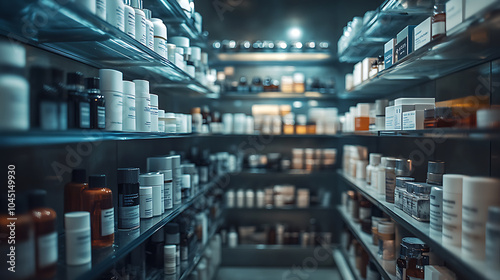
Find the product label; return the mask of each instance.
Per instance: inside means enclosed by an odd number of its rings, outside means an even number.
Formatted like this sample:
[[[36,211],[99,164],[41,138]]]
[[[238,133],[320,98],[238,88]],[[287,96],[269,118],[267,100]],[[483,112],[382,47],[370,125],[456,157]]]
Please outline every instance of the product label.
[[[106,19],[106,1],[104,0],[96,0],[96,15],[97,15],[103,19]]]
[[[462,193],[457,194],[449,193],[443,193],[443,224],[454,225],[461,225],[462,209]]]
[[[160,187],[161,191],[160,193],[161,199],[161,205],[165,206],[163,205],[165,205],[165,192],[164,185]],[[165,207],[164,207],[163,207],[161,212],[164,213],[165,211]]]
[[[165,209],[171,209],[173,206],[172,195],[172,191],[173,185],[172,181],[165,181],[164,186],[164,205]]]
[[[182,182],[181,177],[182,173],[181,172],[181,168],[176,168],[174,169],[173,170],[175,175],[174,178],[175,183],[174,188],[174,204],[176,205],[181,203],[182,199]]]
[[[404,112],[403,115],[403,130],[415,130],[417,129],[416,124],[416,111],[412,111],[408,112]]]
[[[447,32],[452,29],[463,21],[463,0],[451,0],[446,3],[446,30]]]
[[[40,125],[43,130],[57,130],[58,128],[58,107],[56,102],[44,101],[43,100],[40,104],[40,115],[39,117],[40,121]]]
[[[140,223],[139,200],[139,193],[133,194],[119,194],[119,211],[118,224],[118,228],[123,229],[130,229],[134,228],[139,227]]]
[[[385,177],[385,182],[386,198],[386,202],[393,203],[394,203],[394,195],[396,179],[395,171],[393,170],[386,170]]]
[[[431,41],[431,18],[429,17],[417,26],[414,30],[415,46],[415,50],[419,49],[420,48]]]
[[[153,216],[152,201],[152,196],[150,195],[142,195],[140,198],[140,204],[141,218],[149,218]]]
[[[154,50],[154,27],[152,24],[148,26],[147,43],[148,48]]]
[[[439,21],[441,22],[436,22],[432,23],[432,35],[434,36],[438,35],[445,34],[446,30],[445,23],[444,21]]]
[[[118,5],[115,12],[116,12],[116,17],[117,23],[116,21],[116,26],[119,30],[123,31],[125,30],[124,23],[124,6],[122,5]]]
[[[109,208],[111,209],[102,209],[101,212],[101,236],[106,236],[114,233],[114,208]]]
[[[394,56],[394,61],[395,63],[401,60],[409,54],[407,53],[409,53],[407,40],[406,39],[396,45],[395,48]]]
[[[79,102],[80,116],[80,127],[83,128],[90,128],[90,104],[88,103],[81,102],[80,104]]]
[[[38,250],[38,259],[40,267],[45,267],[53,264],[57,262],[58,256],[58,246],[57,231],[49,234],[45,235],[39,237],[37,241]]]
[[[125,28],[127,35],[131,36],[131,37],[135,38],[135,12],[133,11],[131,12],[127,12],[127,17],[126,15],[127,20],[127,24],[126,24]]]
[[[103,129],[105,128],[105,107],[99,106],[97,106],[97,122],[98,128]]]
[[[134,120],[136,119],[135,104],[136,101],[135,96],[127,96],[126,99],[128,112],[127,116],[129,120]]]
[[[89,262],[91,259],[91,239],[90,230],[86,231],[81,231],[77,233],[75,232],[66,232],[66,243],[69,246],[66,246],[67,264],[72,265],[80,264]]]
[[[145,45],[146,45],[147,41],[146,34],[146,18],[141,16],[140,21],[140,30],[144,32],[140,32],[140,38],[136,38],[139,42]]]

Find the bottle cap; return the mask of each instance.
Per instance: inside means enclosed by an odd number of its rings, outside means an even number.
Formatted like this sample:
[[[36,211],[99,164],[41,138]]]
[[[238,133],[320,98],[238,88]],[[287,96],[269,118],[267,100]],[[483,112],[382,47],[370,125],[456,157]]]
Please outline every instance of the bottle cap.
[[[99,72],[101,91],[110,91],[122,93],[123,91],[123,76],[122,72],[110,69],[100,69]]]
[[[0,42],[0,53],[2,54],[0,57],[0,65],[5,66],[9,66],[23,68],[26,66],[26,50],[21,44],[13,43],[7,40],[2,39]]]
[[[466,176],[465,175],[455,174],[444,174],[443,177],[443,192],[447,193],[462,194],[463,186],[463,180]]]
[[[143,9],[143,11],[145,14],[145,18],[149,20],[151,20],[152,16],[152,14],[151,10],[147,9]]]
[[[175,255],[176,253],[176,245],[164,245],[164,254],[167,255]]]
[[[100,78],[98,77],[92,77],[88,78],[85,78],[85,86],[87,90],[94,89],[100,89]]]
[[[435,200],[436,199],[442,200],[443,192],[443,191],[442,187],[438,186],[434,186],[436,187],[432,187],[431,192],[431,199],[434,199],[432,198],[433,196]]]
[[[488,223],[495,224],[500,224],[500,207],[498,206],[490,206],[488,209]]]
[[[89,188],[106,188],[106,175],[102,174],[98,175],[93,175],[89,176]]]
[[[395,230],[393,222],[381,221],[379,221],[377,227],[378,233],[383,234],[393,234]]]
[[[85,211],[76,211],[78,212],[73,212],[65,213],[64,217],[65,221],[65,229],[68,230],[73,230],[90,229],[90,213]]]
[[[163,174],[155,172],[149,172],[151,173],[140,174],[139,177],[139,181],[141,186],[152,186],[163,185],[164,183],[164,178]]]
[[[46,207],[46,202],[47,190],[37,189],[35,190],[31,190],[26,193],[28,202],[28,205],[29,209],[41,208]]]
[[[178,168],[180,168],[181,163],[181,159],[180,155],[175,155],[170,157],[172,161],[172,165],[173,169]]]
[[[150,94],[150,106],[158,107],[158,95],[154,94]]]
[[[160,37],[166,40],[167,38],[167,29],[165,25],[161,19],[157,18],[152,18],[151,21],[153,22],[154,26],[154,36],[156,37]]]
[[[168,170],[172,171],[172,158],[170,157],[150,157],[148,158],[147,159],[147,168],[148,172],[156,172],[160,171],[163,172]]]
[[[174,37],[170,37],[169,42],[176,45],[178,47],[189,48],[190,46],[190,42],[189,38],[180,36],[172,36]]]
[[[184,175],[181,175],[182,184],[182,188],[191,188],[191,175],[187,174],[182,174]]]
[[[132,96],[135,97],[135,83],[130,81],[123,81],[123,94],[128,96]]]
[[[415,179],[411,177],[396,177],[396,186],[399,187],[404,187],[404,183],[407,182],[411,182],[415,181]]]
[[[73,169],[72,172],[72,182],[79,183],[85,183],[87,182],[86,178],[87,178],[86,174],[86,170],[84,169]]]
[[[196,61],[200,61],[201,59],[201,48],[199,47],[194,46],[192,47],[191,48],[191,52],[192,50],[191,56],[191,60]]]
[[[136,97],[146,98],[149,97],[149,92],[150,88],[149,85],[149,81],[143,80],[133,80],[133,81],[135,84],[135,89]]]
[[[380,164],[381,160],[382,154],[376,153],[370,153],[369,156],[369,161],[370,165],[375,166]]]
[[[117,171],[117,183],[120,184],[137,184],[139,181],[139,175],[140,171],[139,168],[119,168]]]
[[[411,237],[406,237],[402,239],[402,243],[404,243],[407,248],[408,251],[415,250],[429,251],[429,246],[421,240],[419,238]]]

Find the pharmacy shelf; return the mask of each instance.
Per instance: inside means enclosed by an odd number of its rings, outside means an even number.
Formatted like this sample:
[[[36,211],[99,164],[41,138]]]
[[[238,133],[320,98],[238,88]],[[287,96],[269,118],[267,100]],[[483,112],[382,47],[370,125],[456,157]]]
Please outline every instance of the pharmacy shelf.
[[[117,230],[115,233],[115,241],[113,246],[107,248],[93,249],[92,256],[92,264],[85,269],[82,268],[76,276],[76,268],[65,264],[65,251],[64,247],[65,241],[64,235],[61,235],[59,242],[60,252],[59,267],[57,277],[59,279],[78,279],[85,280],[97,278],[108,270],[114,263],[127,255],[135,248],[144,242],[158,230],[177,217],[184,211],[203,198],[211,189],[217,185],[221,175],[209,183],[201,186],[199,192],[181,205],[175,207],[161,216],[155,217],[148,219],[141,219],[141,223],[140,228],[136,230],[126,231]]]
[[[488,267],[484,261],[473,260],[462,256],[460,248],[448,247],[443,246],[440,236],[438,238],[430,234],[430,227],[429,223],[418,221],[409,216],[401,210],[394,207],[394,204],[388,203],[377,195],[372,193],[364,180],[356,179],[346,174],[341,170],[336,171],[341,178],[357,191],[358,191],[373,204],[386,213],[400,225],[429,245],[433,251],[445,261],[446,265],[452,269],[456,274],[464,279],[488,279],[490,280],[497,279],[497,275]]]
[[[443,128],[430,128],[432,129],[412,130],[394,130],[372,131],[344,132],[338,135],[340,137],[365,136],[370,137],[399,137],[422,138],[440,138],[451,139],[455,138],[459,139],[478,140],[496,140],[500,139],[500,129],[483,129]]]
[[[426,2],[425,6],[416,6],[404,7],[402,4],[403,1],[393,0],[386,0],[375,12],[372,18],[362,28],[350,42],[348,47],[339,55],[339,61],[353,63],[358,62],[367,57],[376,57],[383,53],[383,46],[387,41],[396,36],[398,32],[408,25],[415,25],[432,15],[432,6]]]
[[[220,99],[238,100],[245,100],[268,99],[281,99],[304,100],[334,100],[338,98],[335,94],[331,93],[324,93],[311,91],[311,92],[298,93],[276,92],[258,92],[260,93],[252,92],[228,92],[221,94]]]
[[[226,208],[226,210],[230,211],[229,215],[238,215],[242,213],[249,212],[267,212],[272,211],[276,212],[281,211],[289,212],[302,211],[310,212],[315,211],[330,211],[334,209],[331,207],[318,206],[300,207],[293,205],[286,205],[288,206],[276,207],[271,206],[259,207],[250,207],[252,208],[247,207],[237,208],[238,207],[230,208]]]
[[[223,52],[217,53],[217,60],[214,60],[210,63],[212,67],[235,66],[308,66],[329,65],[333,65],[336,61],[334,56],[327,50],[326,51],[280,52],[276,51],[264,52]]]
[[[334,248],[332,252],[333,256],[336,266],[340,273],[343,280],[362,280],[361,276],[359,272],[355,267],[355,265],[351,257],[348,256],[348,255],[343,248]]]
[[[447,36],[436,39],[405,57],[389,68],[382,71],[375,77],[362,83],[350,91],[345,92],[339,95],[343,98],[357,98],[368,97],[377,98],[391,95],[398,91],[413,87],[422,83],[442,77],[495,59],[500,58],[500,26],[498,22],[500,18],[500,3],[496,1],[489,8],[473,16],[450,31]],[[380,50],[377,55],[382,54]],[[396,36],[395,32],[391,37]],[[362,58],[370,56],[366,55]]]
[[[211,96],[212,91],[191,77],[185,72],[166,59],[100,18],[70,1],[63,1],[64,5],[58,3],[62,1],[49,0],[42,0],[38,1],[26,0],[25,5],[15,9],[11,9],[11,14],[0,17],[0,34],[50,51],[100,69],[105,68],[115,69],[123,72],[126,79],[145,79],[150,81],[154,90],[157,84],[160,88],[169,85],[195,92],[203,96]],[[43,17],[43,22],[37,25],[26,24],[26,19]]]
[[[386,270],[390,269],[395,272],[396,263],[395,260],[390,261],[382,260],[378,255],[378,246],[372,245],[372,236],[362,231],[360,224],[356,224],[349,216],[343,206],[338,206],[337,209],[345,223],[355,237],[363,247],[369,255],[371,259],[375,264],[379,272],[384,279],[389,280],[395,280],[397,276]]]
[[[325,175],[332,174],[334,170],[333,169],[327,170],[313,170],[315,171],[296,169],[292,169],[284,171],[280,171],[270,170],[262,168],[255,168],[251,169],[244,169],[240,172],[236,172],[229,174],[232,175],[248,175],[252,174],[273,175]]]

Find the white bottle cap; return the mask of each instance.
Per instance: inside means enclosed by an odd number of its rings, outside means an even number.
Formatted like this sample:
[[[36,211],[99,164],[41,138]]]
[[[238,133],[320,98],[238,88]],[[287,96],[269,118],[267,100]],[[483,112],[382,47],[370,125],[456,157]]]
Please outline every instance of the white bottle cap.
[[[191,186],[191,176],[188,174],[184,174],[181,176],[182,180],[182,188],[190,188]]]
[[[78,212],[73,212],[65,213],[65,229],[68,230],[73,230],[90,229],[90,213],[85,211],[76,211]]]
[[[173,36],[175,37],[171,37],[169,40],[170,43],[174,44],[179,47],[188,48],[190,47],[190,42],[189,38],[181,36]]]
[[[180,155],[175,155],[170,157],[172,160],[172,166],[175,170],[175,168],[180,168],[181,163],[181,159]]]
[[[0,65],[18,67],[23,69],[26,65],[26,51],[24,47],[20,44],[10,42],[6,40],[0,40]]]
[[[463,184],[463,180],[466,176],[465,175],[455,174],[444,174],[443,177],[443,192],[448,193],[461,194],[462,192]]]
[[[143,80],[133,80],[134,84],[135,82],[135,87],[136,97],[140,97],[145,98],[149,97],[149,81]]]
[[[175,255],[176,253],[176,245],[164,245],[164,254],[167,255]]]
[[[201,48],[199,47],[193,46],[192,48],[191,46],[191,51],[192,51],[191,55],[191,59],[194,61],[200,61],[201,59]]]
[[[367,117],[369,116],[370,108],[370,104],[368,103],[358,103],[357,106],[357,117]]]
[[[153,22],[154,26],[154,36],[156,37],[160,37],[166,40],[167,38],[167,29],[165,25],[161,19],[157,18],[152,18],[151,21]]]
[[[151,172],[151,173],[140,174],[139,179],[140,185],[146,186],[163,185],[164,183],[164,175],[160,173],[155,173]]]
[[[369,159],[370,165],[379,165],[381,161],[382,154],[374,153],[370,153],[369,155]]]
[[[135,83],[130,81],[123,81],[123,94],[129,96],[135,96]]]
[[[123,76],[122,72],[116,70],[108,69],[101,69],[99,70],[100,82],[100,87],[101,91],[110,91],[123,93]]]
[[[154,94],[150,94],[150,106],[153,106],[158,107],[158,95]]]
[[[158,110],[158,118],[165,118],[165,111],[163,110]]]
[[[147,168],[148,172],[155,172],[159,171],[163,172],[172,169],[172,159],[169,157],[164,157],[158,156],[160,157],[148,157],[147,160]],[[167,179],[169,178],[164,178]]]

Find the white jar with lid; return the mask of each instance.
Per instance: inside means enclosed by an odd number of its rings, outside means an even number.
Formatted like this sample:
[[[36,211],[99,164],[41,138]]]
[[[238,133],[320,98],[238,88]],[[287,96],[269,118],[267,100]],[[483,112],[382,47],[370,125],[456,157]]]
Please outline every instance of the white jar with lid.
[[[99,71],[101,91],[102,95],[104,95],[106,101],[105,108],[106,130],[113,131],[123,131],[123,76],[122,72],[110,69],[100,69]]]
[[[91,242],[90,219],[90,213],[85,211],[80,211],[74,212],[65,213],[64,217],[65,221],[65,227],[66,261],[66,265],[83,265],[91,262]]]
[[[159,100],[158,99],[158,95],[154,94],[150,94],[150,104],[151,124],[151,132],[158,132],[158,104]]]
[[[112,25],[117,28],[121,31],[125,31],[124,18],[124,4],[123,0],[106,0],[106,21],[107,21]]]
[[[165,113],[165,133],[177,133],[176,117],[174,113]]]
[[[461,246],[462,232],[462,203],[463,183],[464,175],[454,174],[443,174],[443,210],[442,241],[444,246],[452,246],[459,247]]]
[[[462,214],[462,254],[466,257],[482,260],[485,260],[485,245],[486,225],[488,214],[488,207],[493,206],[500,206],[500,180],[495,178],[481,177],[467,177],[463,179]]]
[[[158,132],[163,133],[165,132],[165,111],[163,110],[158,110]]]
[[[136,88],[136,131],[141,132],[151,132],[151,120],[150,101],[149,86],[149,82],[145,80],[134,80]]]
[[[124,0],[125,3],[124,8],[124,32],[128,35],[133,38],[135,38],[135,12],[134,8],[131,7],[131,0]]]
[[[158,216],[164,213],[164,176],[162,173],[150,172],[152,173],[140,174],[139,178],[139,182],[141,187],[145,187],[147,186],[152,187],[152,195],[153,199],[152,203],[153,209],[153,216]]]
[[[123,99],[123,131],[136,131],[136,108],[135,87],[135,83],[130,81],[123,81],[123,94],[124,92]]]
[[[152,18],[151,20],[154,25],[154,51],[163,57],[168,58],[167,55],[166,43],[167,39],[167,29],[165,25],[161,19],[156,18]]]

